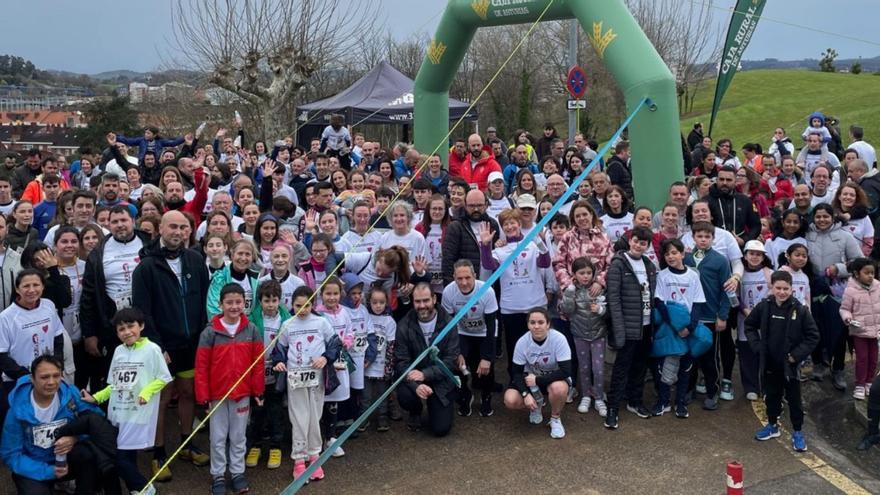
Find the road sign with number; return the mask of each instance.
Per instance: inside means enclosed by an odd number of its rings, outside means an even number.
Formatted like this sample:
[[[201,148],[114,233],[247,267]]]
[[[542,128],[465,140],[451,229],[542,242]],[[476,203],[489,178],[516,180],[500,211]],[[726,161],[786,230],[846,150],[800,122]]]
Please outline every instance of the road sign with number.
[[[570,110],[582,109],[586,109],[586,100],[580,99],[567,99],[567,109]]]
[[[568,91],[573,98],[578,99],[582,97],[585,93],[587,88],[586,72],[578,65],[574,65],[569,69],[566,80],[566,86]]]

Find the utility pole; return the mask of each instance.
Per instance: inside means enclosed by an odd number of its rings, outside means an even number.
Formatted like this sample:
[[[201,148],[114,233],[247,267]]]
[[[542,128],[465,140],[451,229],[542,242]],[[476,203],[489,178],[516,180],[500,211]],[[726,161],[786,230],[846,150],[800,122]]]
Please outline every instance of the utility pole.
[[[568,57],[568,63],[569,67],[573,66],[577,64],[578,48],[578,28],[579,30],[578,20],[573,18],[569,20],[569,34]],[[568,110],[568,145],[570,146],[574,144],[574,137],[577,132],[576,123],[576,110]]]

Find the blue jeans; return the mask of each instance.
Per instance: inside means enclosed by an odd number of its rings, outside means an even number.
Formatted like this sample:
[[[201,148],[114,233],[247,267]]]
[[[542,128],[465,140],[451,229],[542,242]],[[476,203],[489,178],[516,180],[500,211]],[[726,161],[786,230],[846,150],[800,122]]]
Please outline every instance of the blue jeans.
[[[137,464],[137,450],[128,450],[118,449],[117,468],[119,476],[125,483],[129,491],[140,491],[144,489],[147,483],[146,479],[139,471]]]

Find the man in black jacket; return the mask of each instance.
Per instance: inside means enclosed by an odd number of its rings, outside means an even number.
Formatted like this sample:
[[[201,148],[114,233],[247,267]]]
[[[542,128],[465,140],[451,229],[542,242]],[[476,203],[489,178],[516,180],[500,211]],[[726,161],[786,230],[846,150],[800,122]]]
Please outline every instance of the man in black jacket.
[[[475,268],[480,266],[480,255],[478,237],[479,230],[483,222],[489,222],[490,229],[493,233],[493,245],[498,239],[499,227],[496,221],[486,214],[488,201],[484,193],[475,189],[468,192],[465,199],[465,214],[450,223],[444,235],[441,264],[444,287],[453,281],[454,263],[461,259],[468,259]]]
[[[627,403],[627,410],[644,419],[648,419],[651,414],[643,405],[644,380],[652,338],[651,315],[656,284],[657,271],[654,265],[644,253],[651,242],[653,235],[646,227],[635,227],[632,231],[628,252],[614,255],[606,275],[606,296],[611,322],[609,345],[617,350],[608,396],[608,411],[604,424],[606,428],[617,429],[620,404],[625,397]]]
[[[405,380],[396,391],[400,406],[409,412],[408,428],[416,432],[421,426],[422,400],[426,401],[430,430],[435,436],[442,437],[449,433],[453,425],[456,385],[437,362],[428,356],[417,364],[414,369],[408,372]],[[412,296],[413,307],[398,324],[394,351],[396,376],[402,375],[420,354],[425,351],[450,320],[450,316],[442,308],[438,310],[435,306],[436,301],[430,284],[420,281],[413,290]],[[459,356],[459,339],[457,331],[454,327],[437,345],[439,352],[438,358],[451,373]]]
[[[624,191],[632,203],[634,196],[634,192],[632,184],[632,176],[630,160],[630,144],[626,141],[620,141],[615,147],[615,155],[610,158],[607,163],[605,169],[605,173],[607,174],[612,185],[620,186]]]
[[[93,357],[81,365],[88,370],[91,391],[104,389],[114,350],[120,344],[115,327],[111,321],[117,310],[131,305],[131,290],[132,274],[140,259],[140,249],[149,242],[149,234],[134,230],[134,220],[127,206],[117,205],[110,210],[111,234],[105,237],[101,244],[90,252],[84,270],[79,309],[79,316],[84,339],[85,352]]]
[[[757,209],[749,197],[735,191],[735,184],[736,170],[731,166],[724,166],[718,171],[717,182],[709,189],[709,205],[714,225],[728,231],[733,235],[741,249],[748,240],[757,239],[761,231],[761,222]]]
[[[140,253],[140,263],[134,271],[132,279],[132,305],[142,310],[145,316],[144,335],[162,348],[169,369],[174,377],[174,387],[164,387],[161,397],[153,464],[153,474],[159,474],[158,480],[168,480],[171,476],[169,469],[159,471],[165,460],[164,416],[175,390],[178,394],[178,412],[181,438],[185,439],[191,434],[194,415],[194,363],[199,336],[207,321],[206,300],[209,286],[208,273],[204,260],[197,252],[184,248],[184,237],[190,225],[186,217],[180,211],[169,211],[163,215],[160,226],[160,238],[143,248]],[[208,456],[190,444],[181,451],[181,457],[190,460],[197,465],[205,465],[209,460]]]

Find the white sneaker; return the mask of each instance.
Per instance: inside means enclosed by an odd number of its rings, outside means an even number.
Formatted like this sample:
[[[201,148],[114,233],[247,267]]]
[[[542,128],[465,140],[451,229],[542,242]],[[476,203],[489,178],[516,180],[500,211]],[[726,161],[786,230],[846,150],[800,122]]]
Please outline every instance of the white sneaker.
[[[551,429],[550,437],[556,439],[562,439],[565,435],[565,430],[563,426],[560,418],[550,418],[549,425]]]
[[[596,399],[598,400],[595,400],[594,406],[600,417],[605,418],[607,415],[607,407],[605,401],[600,399]]]
[[[758,400],[758,396],[757,393],[753,392],[748,392],[746,395],[747,400],[752,401],[756,401]]]
[[[864,400],[866,396],[865,390],[865,386],[856,386],[853,393],[853,398],[856,400]]]
[[[332,452],[331,456],[337,458],[342,457],[346,454],[340,445]],[[332,444],[337,440],[334,436],[327,441],[325,445],[325,449],[329,449]]]
[[[573,403],[574,400],[577,395],[577,389],[574,387],[569,387],[569,389],[568,394],[566,399],[566,403],[569,404]]]
[[[542,409],[538,408],[534,410],[529,412],[529,421],[531,424],[538,425],[543,422]]]
[[[587,396],[583,396],[581,399],[579,404],[577,408],[577,413],[585,414],[589,412],[591,403],[591,397]]]

